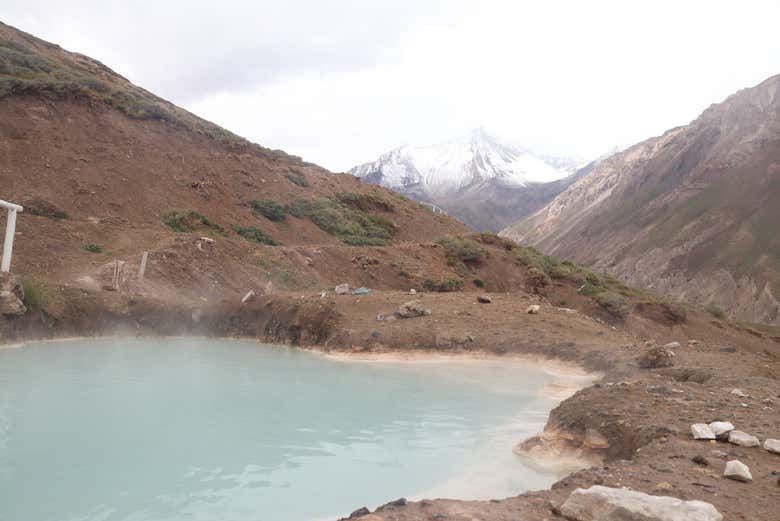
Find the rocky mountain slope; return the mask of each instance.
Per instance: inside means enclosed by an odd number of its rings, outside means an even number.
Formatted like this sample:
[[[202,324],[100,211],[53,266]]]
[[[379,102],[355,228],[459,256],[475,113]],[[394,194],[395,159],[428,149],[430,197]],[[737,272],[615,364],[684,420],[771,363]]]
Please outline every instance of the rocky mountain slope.
[[[780,160],[780,74],[709,107],[693,122],[641,143],[607,159],[541,209],[501,232],[504,236],[537,246],[549,254],[570,258],[619,277],[629,283],[708,306],[716,316],[723,310],[737,319],[780,325]]]
[[[367,181],[388,187],[414,199],[437,205],[474,229],[494,231],[539,208],[567,186],[580,163],[576,160],[543,156],[500,142],[480,128],[473,131],[467,136],[451,142],[425,146],[401,146],[381,156],[375,161],[354,167],[349,172]]]

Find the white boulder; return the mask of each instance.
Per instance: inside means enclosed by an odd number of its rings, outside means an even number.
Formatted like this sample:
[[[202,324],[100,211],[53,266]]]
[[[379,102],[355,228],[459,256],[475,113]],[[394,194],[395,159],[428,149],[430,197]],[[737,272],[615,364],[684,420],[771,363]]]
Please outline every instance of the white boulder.
[[[350,288],[349,284],[345,283],[341,284],[340,284],[335,287],[335,293],[341,295],[347,294],[350,293]]]
[[[752,476],[747,465],[737,460],[732,460],[727,462],[724,471],[723,476],[737,481],[748,482],[752,482]]]
[[[709,426],[709,425],[703,423],[691,424],[691,431],[694,439],[699,440],[712,440],[717,439],[715,435]]]
[[[723,517],[712,504],[698,500],[686,501],[666,496],[656,496],[626,489],[613,488],[596,485],[586,489],[579,488],[572,492],[560,508],[561,513],[568,519],[576,521],[622,521],[632,519],[647,521],[722,521]]]
[[[675,349],[680,347],[680,343],[676,341],[674,341],[664,345],[663,347],[667,349]]]
[[[725,436],[730,432],[734,430],[735,428],[733,424],[729,422],[719,421],[714,421],[709,424],[709,427],[715,436],[719,438]]]
[[[759,439],[756,437],[741,431],[735,430],[729,431],[728,441],[733,444],[745,447],[755,447],[760,445]]]
[[[541,308],[540,305],[534,304],[533,305],[529,305],[526,310],[527,315],[528,314],[538,314]]]
[[[731,394],[738,397],[742,397],[743,398],[748,396],[741,390],[737,388],[735,388],[731,390],[730,393]]]
[[[780,454],[780,440],[776,439],[766,439],[763,445],[763,448],[770,452]]]

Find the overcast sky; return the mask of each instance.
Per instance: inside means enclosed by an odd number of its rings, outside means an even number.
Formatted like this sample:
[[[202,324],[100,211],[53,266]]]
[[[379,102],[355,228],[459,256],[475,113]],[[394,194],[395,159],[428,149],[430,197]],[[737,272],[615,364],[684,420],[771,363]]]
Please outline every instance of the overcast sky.
[[[219,1],[3,0],[2,21],[74,51],[93,56],[145,88],[262,145],[285,150],[340,172],[403,143],[426,144],[450,140],[480,125],[500,137],[541,152],[590,158],[617,146],[628,145],[694,119],[703,109],[741,88],[751,86],[780,71],[780,1],[587,1],[291,0]]]

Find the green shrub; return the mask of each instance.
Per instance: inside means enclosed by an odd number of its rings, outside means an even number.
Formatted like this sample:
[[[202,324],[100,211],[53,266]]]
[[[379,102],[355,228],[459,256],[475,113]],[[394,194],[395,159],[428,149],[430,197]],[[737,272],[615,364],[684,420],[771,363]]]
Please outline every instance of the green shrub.
[[[605,290],[593,296],[593,300],[598,304],[606,311],[615,317],[623,319],[629,314],[630,308],[628,300],[623,296],[610,291]]]
[[[366,193],[344,192],[336,195],[336,198],[343,204],[350,207],[364,212],[376,210],[386,212],[390,212],[394,211],[394,205],[379,195],[372,193]]]
[[[422,286],[425,291],[436,292],[452,292],[461,290],[463,286],[463,280],[458,278],[450,278],[438,280],[428,278],[423,281]]]
[[[473,236],[475,240],[483,244],[497,246],[509,251],[518,246],[514,241],[489,232],[481,232]]]
[[[444,249],[446,259],[448,264],[453,267],[460,273],[466,275],[470,273],[470,267],[474,266],[487,256],[487,251],[476,241],[459,237],[445,237],[437,241]]]
[[[548,274],[552,271],[552,268],[558,265],[558,262],[553,258],[540,252],[540,251],[533,247],[527,246],[517,246],[512,250],[515,257],[520,263],[528,267],[534,267]]]
[[[24,296],[23,303],[27,309],[33,311],[42,309],[45,306],[47,298],[47,288],[43,282],[36,280],[24,279],[23,282]]]
[[[309,182],[303,174],[296,172],[289,172],[284,175],[289,181],[298,186],[305,188],[309,187]]]
[[[303,199],[297,199],[288,205],[288,210],[289,214],[301,219],[307,217],[312,208],[312,204],[309,200]]]
[[[254,211],[260,214],[270,220],[276,222],[284,221],[288,212],[288,207],[284,204],[274,200],[251,200],[250,205]]]
[[[84,246],[84,249],[89,252],[94,253],[102,253],[103,249],[102,246],[101,246],[97,244],[91,243]]]
[[[271,237],[271,236],[254,226],[244,227],[238,226],[234,226],[234,231],[247,240],[254,243],[270,245],[273,246],[280,244]]]
[[[706,311],[716,318],[722,320],[726,318],[726,314],[724,310],[715,304],[712,304],[706,307]]]
[[[339,238],[345,243],[353,245],[385,245],[390,244],[392,237],[396,232],[395,224],[383,217],[371,214],[346,206],[336,199],[321,198],[312,202],[307,214],[311,221],[324,231]]]
[[[196,211],[187,209],[171,209],[164,213],[161,217],[162,222],[178,233],[191,232],[204,227],[211,231],[221,235],[227,235],[226,230],[218,224],[212,222],[208,218]]]
[[[475,277],[472,281],[473,285],[479,288],[483,288],[487,285],[485,283],[482,279],[476,278]]]

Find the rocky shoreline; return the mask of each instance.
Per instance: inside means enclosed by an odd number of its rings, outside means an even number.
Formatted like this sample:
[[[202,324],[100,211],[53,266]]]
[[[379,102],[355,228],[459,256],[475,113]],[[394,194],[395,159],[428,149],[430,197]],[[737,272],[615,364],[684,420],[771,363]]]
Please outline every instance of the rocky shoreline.
[[[628,322],[619,328],[575,311],[556,308],[537,296],[524,294],[492,294],[490,303],[480,304],[469,294],[423,294],[414,296],[430,314],[379,321],[377,315],[388,316],[411,299],[407,293],[389,291],[359,296],[279,294],[242,303],[228,302],[206,306],[110,296],[101,300],[90,294],[69,293],[70,305],[59,314],[29,312],[19,317],[3,319],[2,338],[6,343],[35,338],[116,334],[133,335],[192,335],[245,338],[311,348],[338,355],[385,356],[416,354],[442,356],[539,357],[601,372],[602,378],[566,399],[551,411],[544,433],[521,443],[515,451],[527,458],[588,458],[592,467],[572,473],[550,489],[492,501],[425,500],[417,502],[395,501],[371,513],[359,509],[352,518],[366,521],[552,519],[564,515],[571,519],[589,519],[573,511],[594,497],[618,493],[591,487],[628,488],[651,497],[629,495],[622,499],[636,505],[668,503],[667,496],[686,502],[705,501],[727,519],[776,519],[776,506],[780,500],[780,456],[760,446],[780,436],[780,368],[777,340],[745,330],[743,326],[721,323],[700,317],[690,317],[685,324],[653,329],[654,337],[647,335],[651,323]],[[761,445],[729,443],[728,439],[695,440],[690,425],[726,421],[759,440]],[[736,481],[723,474],[734,459],[749,467],[751,481]],[[536,313],[528,313],[529,305],[540,306]],[[575,493],[576,489],[593,490],[591,494]],[[673,519],[659,515],[648,519]],[[721,519],[714,515],[700,519]]]

